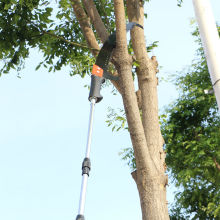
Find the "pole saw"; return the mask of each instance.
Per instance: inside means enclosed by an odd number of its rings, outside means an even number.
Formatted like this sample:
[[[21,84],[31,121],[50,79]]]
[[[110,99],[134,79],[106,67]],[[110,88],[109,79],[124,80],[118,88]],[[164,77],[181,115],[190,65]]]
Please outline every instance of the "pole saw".
[[[79,205],[78,216],[77,214],[76,220],[85,220],[84,215],[85,204],[87,184],[89,175],[91,168],[90,154],[91,148],[92,128],[93,124],[94,112],[95,103],[99,103],[103,98],[101,94],[100,95],[101,86],[105,81],[105,79],[116,80],[119,78],[108,73],[108,66],[113,50],[116,46],[116,31],[109,36],[109,37],[104,43],[98,55],[95,63],[93,66],[91,78],[91,83],[89,97],[89,101],[91,102],[90,111],[89,124],[87,140],[86,151],[85,157],[82,164],[82,178],[80,198]],[[143,26],[134,22],[131,22],[126,25],[126,32],[130,31],[135,25],[143,29]]]

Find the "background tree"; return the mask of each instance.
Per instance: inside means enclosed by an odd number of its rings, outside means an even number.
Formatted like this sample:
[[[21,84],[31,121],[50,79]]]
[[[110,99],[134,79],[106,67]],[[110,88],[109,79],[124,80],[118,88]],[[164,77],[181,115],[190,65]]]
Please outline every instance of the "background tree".
[[[174,81],[180,92],[179,98],[172,104],[168,107],[166,111],[168,115],[167,119],[163,121],[162,129],[166,144],[167,157],[166,161],[170,172],[176,185],[181,189],[176,195],[176,201],[173,207],[174,219],[179,219],[181,215],[187,219],[194,216],[192,219],[220,219],[220,140],[220,118],[214,94],[205,94],[204,89],[212,90],[212,87],[206,61],[204,55],[200,40],[198,40],[200,47],[197,52],[197,58],[189,68],[175,76]],[[198,31],[192,33],[198,38]]]
[[[18,71],[23,67],[25,58],[28,57],[30,48],[37,48],[43,53],[45,58],[38,66],[37,69],[42,65],[49,68],[49,71],[58,70],[64,65],[71,65],[73,70],[72,74],[79,74],[82,76],[89,72],[93,59],[98,53],[100,43],[105,41],[110,33],[116,28],[117,47],[111,61],[113,62],[120,81],[112,82],[122,96],[124,106],[130,135],[134,151],[136,162],[136,169],[132,174],[138,188],[141,204],[143,220],[150,219],[169,219],[166,200],[166,192],[167,178],[164,173],[165,171],[165,155],[163,149],[163,139],[160,132],[158,116],[157,91],[157,62],[155,57],[150,58],[147,52],[145,39],[143,30],[139,28],[134,28],[131,33],[132,49],[128,55],[125,24],[127,20],[143,25],[144,21],[144,1],[134,0],[129,0],[125,2],[121,0],[107,1],[101,1],[59,0],[59,11],[52,14],[53,10],[48,1],[32,0],[22,1],[24,0],[5,0],[0,3],[1,22],[0,23],[0,55],[4,62],[0,73],[8,73],[12,68],[16,68]],[[137,76],[139,89],[136,94],[134,87],[134,76]],[[132,72],[133,64],[136,64],[136,69]],[[56,18],[56,22],[52,21]]]

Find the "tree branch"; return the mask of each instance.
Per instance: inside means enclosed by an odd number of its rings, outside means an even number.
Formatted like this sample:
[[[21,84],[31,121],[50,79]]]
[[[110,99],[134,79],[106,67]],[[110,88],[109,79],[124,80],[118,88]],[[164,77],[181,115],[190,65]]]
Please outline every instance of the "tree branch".
[[[131,32],[132,44],[136,58],[139,64],[138,70],[138,77],[139,89],[141,90],[142,110],[142,120],[146,139],[149,150],[152,158],[157,165],[157,169],[164,173],[163,163],[165,162],[160,159],[160,152],[164,151],[162,150],[163,143],[159,125],[158,112],[157,87],[157,81],[155,67],[155,59],[151,60],[147,54],[145,37],[142,29],[135,27]],[[139,0],[127,0],[127,9],[128,13],[129,21],[136,22],[142,25],[144,24],[144,11],[143,2]]]
[[[105,8],[107,4],[107,3],[106,1],[104,5],[104,2],[101,0],[99,0],[99,4],[101,8],[101,10],[102,10],[105,17],[105,27],[106,25],[109,30],[110,28],[110,22],[107,15],[106,10],[106,8]]]
[[[65,39],[64,37],[60,36],[48,31],[42,31],[43,34],[49,35],[53,37],[61,40],[62,41],[67,43],[68,44],[82,48],[88,49],[91,50],[100,51],[100,49],[92,48],[82,44],[76,43],[78,42],[73,42]]]
[[[100,16],[94,3],[93,0],[82,0],[88,14],[91,20],[91,21],[95,28],[99,37],[100,37],[103,43],[106,41],[109,35]]]
[[[127,48],[126,29],[125,13],[123,0],[114,0],[114,4],[116,21],[116,36],[117,42],[115,55],[117,59],[117,63],[116,67],[118,71],[120,78],[120,82],[122,89],[122,93],[123,101],[130,133],[131,138],[137,165],[137,169],[141,170],[144,169],[150,174],[153,175],[155,172],[155,168],[153,164],[148,150],[144,132],[139,111],[132,75],[131,69],[132,65],[131,57],[129,56]]]
[[[91,48],[95,48],[96,50],[96,51],[94,50],[91,51],[94,56],[97,56],[98,52],[96,52],[99,50],[99,46],[97,42],[93,31],[91,28],[89,20],[83,8],[82,7],[80,0],[71,0],[72,6],[74,10],[75,15],[77,19],[78,20],[84,36],[86,40],[89,47]]]

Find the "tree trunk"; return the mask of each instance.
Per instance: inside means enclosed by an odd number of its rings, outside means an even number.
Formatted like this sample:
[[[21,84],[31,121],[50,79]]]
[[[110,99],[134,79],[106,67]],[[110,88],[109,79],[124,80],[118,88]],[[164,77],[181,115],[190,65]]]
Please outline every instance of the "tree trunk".
[[[146,44],[143,30],[137,27],[136,26],[132,32],[132,43],[137,62],[139,63],[138,74],[139,88],[141,92],[142,123],[138,108],[138,104],[133,85],[131,70],[131,65],[127,53],[127,46],[126,42],[124,5],[122,0],[114,0],[115,7],[116,25],[117,52],[118,70],[121,80],[120,84],[123,88],[123,92],[122,95],[131,138],[134,150],[137,168],[137,170],[132,175],[136,183],[138,188],[142,211],[142,220],[164,220],[169,219],[166,197],[166,192],[167,178],[164,173],[165,169],[164,168],[165,159],[163,151],[163,140],[160,132],[158,116],[157,85],[157,79],[156,77],[157,69],[155,65],[155,59],[149,59],[146,50]],[[129,20],[143,25],[143,20],[144,14],[142,2],[137,0],[127,0],[127,9]]]
[[[169,219],[167,206],[166,199],[166,191],[164,185],[164,180],[163,176],[158,176],[150,177],[145,170],[136,170],[136,171],[132,173],[132,175],[137,185],[138,190],[139,194],[142,212],[142,219],[145,220],[164,220]]]
[[[119,81],[113,83],[121,93],[122,97],[130,134],[135,156],[137,169],[132,175],[137,185],[142,211],[142,220],[168,220],[169,218],[166,197],[166,192],[167,178],[164,173],[165,157],[163,150],[163,139],[160,132],[158,116],[157,89],[157,80],[156,76],[157,70],[157,66],[155,58],[148,58],[146,50],[146,44],[144,36],[144,31],[136,26],[132,32],[132,43],[136,59],[139,64],[137,71],[139,85],[138,100],[135,91],[131,68],[132,70],[132,59],[127,50],[126,25],[124,4],[124,0],[114,0],[114,4],[116,23],[116,50],[114,53],[114,64],[118,72],[119,77]],[[76,17],[79,22],[85,38],[89,46],[93,48],[99,48],[91,27],[90,21],[92,22],[101,40],[105,41],[107,32],[95,7],[93,1],[82,1],[85,7],[83,8],[80,0],[71,0]],[[143,25],[143,6],[141,0],[127,0],[127,9],[129,20]],[[98,55],[93,50],[93,56]],[[141,118],[139,107],[142,111],[142,116]]]

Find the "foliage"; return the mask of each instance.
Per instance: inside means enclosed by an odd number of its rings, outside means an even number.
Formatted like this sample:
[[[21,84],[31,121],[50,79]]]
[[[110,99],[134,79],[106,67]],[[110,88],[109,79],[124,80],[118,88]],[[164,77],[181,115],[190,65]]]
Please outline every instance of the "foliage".
[[[111,33],[115,31],[115,24],[114,9],[113,2],[110,0],[95,0],[94,2],[99,13],[105,25],[105,26],[109,33]]]
[[[121,159],[127,162],[127,164],[131,170],[132,172],[136,170],[136,161],[134,156],[134,152],[133,148],[129,147],[130,148],[125,148],[118,154],[123,158]]]
[[[118,112],[110,107],[108,109],[108,113],[107,117],[108,119],[106,121],[108,127],[112,127],[112,131],[119,131],[121,129],[128,129],[127,124],[127,123],[124,110],[122,109],[118,109]]]
[[[78,22],[74,19],[74,15],[68,1],[64,0],[59,0],[59,11],[57,12],[53,10],[55,3],[51,1],[33,0],[3,0],[0,4],[0,58],[4,61],[0,71],[0,74],[7,73],[12,69],[19,71],[23,68],[25,59],[29,56],[31,48],[38,48],[42,53],[44,57],[44,60],[40,62],[36,69],[43,65],[51,71],[60,70],[65,65],[70,65],[72,68],[72,75],[79,74],[83,77],[86,73],[90,71],[91,66],[88,66],[88,61],[91,61],[92,58],[89,53],[84,39],[81,32]]]
[[[220,219],[220,171],[217,167],[220,162],[220,119],[214,94],[205,95],[204,89],[212,89],[207,66],[202,48],[198,49],[198,59],[192,65],[190,69],[175,77],[176,85],[179,88],[180,94],[179,98],[172,104],[167,109],[168,116],[166,121],[162,125],[162,131],[166,144],[167,155],[166,160],[167,165],[172,174],[175,184],[183,191],[176,194],[176,202],[172,211],[174,216],[178,216],[183,218],[184,214],[193,219]],[[198,35],[197,30],[193,35]]]
[[[25,59],[29,57],[31,48],[37,48],[42,54],[44,58],[36,67],[36,70],[43,66],[48,68],[49,72],[59,70],[66,65],[70,65],[72,70],[71,75],[79,74],[83,77],[91,71],[91,65],[94,61],[87,46],[79,25],[68,0],[51,1],[35,0],[2,0],[0,3],[0,57],[3,62],[0,67],[0,75],[3,73],[9,73],[11,69],[15,69],[19,72],[24,67]],[[115,32],[115,20],[112,0],[95,0],[94,2],[101,17],[109,33]],[[157,42],[155,42],[147,48],[150,50],[156,46]],[[98,38],[99,43],[101,42]]]
[[[180,8],[182,6],[183,0],[177,0],[177,4]]]

